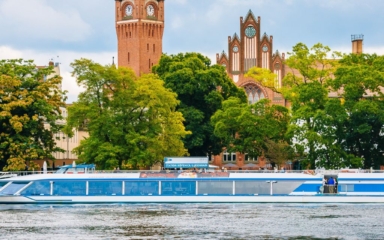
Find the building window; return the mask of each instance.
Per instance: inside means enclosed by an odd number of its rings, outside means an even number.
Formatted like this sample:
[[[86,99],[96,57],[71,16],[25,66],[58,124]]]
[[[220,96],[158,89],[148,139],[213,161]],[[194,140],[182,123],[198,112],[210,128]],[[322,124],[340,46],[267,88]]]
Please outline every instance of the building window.
[[[149,51],[149,44],[147,44],[147,51]]]
[[[130,53],[128,51],[128,64],[130,61]]]
[[[253,104],[259,101],[260,100],[265,98],[264,94],[260,88],[254,85],[248,85],[244,87],[248,98],[248,102],[249,104]]]
[[[155,54],[155,44],[153,44],[153,51]]]
[[[249,153],[245,153],[245,161],[258,161],[258,157],[251,157],[247,154]]]
[[[231,152],[233,153],[226,152],[228,151],[226,149],[223,153],[223,161],[225,162],[232,161],[236,161],[236,153]]]
[[[151,68],[151,60],[149,58],[149,71]]]

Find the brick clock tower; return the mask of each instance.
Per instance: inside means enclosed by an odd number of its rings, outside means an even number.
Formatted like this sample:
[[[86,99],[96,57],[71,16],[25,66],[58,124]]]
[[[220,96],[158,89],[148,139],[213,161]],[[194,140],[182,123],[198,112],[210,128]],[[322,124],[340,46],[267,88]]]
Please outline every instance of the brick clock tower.
[[[162,54],[162,40],[164,28],[164,0],[115,0],[116,29],[118,46],[118,67],[129,67],[133,69],[138,77],[143,73],[147,73],[151,72],[152,66],[158,63]]]

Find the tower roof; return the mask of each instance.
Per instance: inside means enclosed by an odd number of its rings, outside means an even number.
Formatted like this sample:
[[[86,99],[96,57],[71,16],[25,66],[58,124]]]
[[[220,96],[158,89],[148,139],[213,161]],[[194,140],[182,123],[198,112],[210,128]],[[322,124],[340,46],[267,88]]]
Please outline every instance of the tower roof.
[[[247,14],[245,18],[245,22],[250,18],[252,18],[256,23],[257,21],[257,19],[254,15],[251,9],[250,9]]]
[[[233,37],[232,38],[232,43],[236,38],[240,43],[240,39],[238,35],[236,34],[238,33],[234,33]]]

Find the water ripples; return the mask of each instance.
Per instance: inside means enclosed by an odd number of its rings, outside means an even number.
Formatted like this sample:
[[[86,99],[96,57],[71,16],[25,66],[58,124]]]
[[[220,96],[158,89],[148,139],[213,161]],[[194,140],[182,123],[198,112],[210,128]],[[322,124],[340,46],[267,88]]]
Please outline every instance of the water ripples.
[[[384,239],[382,215],[384,211],[384,206],[380,204],[111,204],[109,205],[0,205],[0,235],[2,239],[74,239],[78,240],[87,239],[290,239]]]

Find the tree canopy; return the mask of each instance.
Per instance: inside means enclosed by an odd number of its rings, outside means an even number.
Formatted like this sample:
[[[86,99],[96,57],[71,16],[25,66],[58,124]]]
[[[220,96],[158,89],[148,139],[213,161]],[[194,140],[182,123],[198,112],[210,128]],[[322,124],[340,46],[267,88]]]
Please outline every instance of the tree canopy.
[[[232,96],[239,98],[242,103],[246,103],[246,96],[244,90],[237,87],[229,77],[222,66],[216,65],[211,66],[210,60],[206,57],[198,53],[189,53],[183,54],[182,53],[175,55],[163,55],[160,60],[158,65],[153,68],[153,72],[159,75],[165,82],[165,87],[172,89],[177,94],[178,98],[181,102],[177,109],[182,112],[185,119],[184,126],[193,133],[184,139],[184,143],[190,155],[195,156],[204,156],[221,153],[223,145],[213,133],[214,129],[211,123],[211,118],[216,111],[222,108],[222,102]]]
[[[350,160],[347,164],[347,166],[368,168],[372,167],[377,169],[384,164],[384,98],[384,56],[378,56],[375,54],[350,54],[343,57],[339,62],[339,66],[335,72],[335,77],[329,84],[333,90],[339,92],[338,99],[333,99],[331,104],[329,104],[327,112],[333,121],[333,126],[337,126],[335,134],[338,139],[342,139],[340,143],[346,155],[350,156]]]
[[[60,131],[61,126],[59,120],[62,119],[60,108],[65,106],[65,94],[59,87],[61,83],[61,77],[54,74],[53,67],[36,67],[32,60],[26,60],[19,59],[15,60],[0,60],[0,167],[5,170],[24,170],[30,160],[41,159],[54,159],[52,153],[64,150],[57,147],[55,141],[54,134]]]
[[[111,169],[115,167],[119,167],[131,169],[146,168],[157,162],[162,162],[163,156],[182,156],[186,154],[186,150],[181,139],[190,133],[183,126],[183,115],[175,109],[179,103],[175,93],[164,87],[164,82],[152,73],[137,78],[132,70],[122,67],[104,66],[87,59],[80,59],[72,63],[73,75],[77,77],[78,84],[86,89],[80,94],[78,100],[68,110],[68,120],[66,131],[71,132],[73,128],[81,128],[89,132],[89,137],[81,141],[80,146],[75,149],[80,159],[90,163],[96,163],[99,169]]]
[[[298,43],[293,48],[292,52],[288,53],[291,56],[286,60],[285,64],[291,69],[283,79],[283,84],[282,91],[285,98],[290,101],[292,112],[292,120],[288,132],[289,137],[291,138],[298,152],[305,153],[305,157],[302,162],[304,167],[314,168],[319,159],[323,156],[329,154],[333,157],[339,156],[340,150],[340,145],[336,144],[330,135],[326,136],[325,131],[333,129],[327,128],[324,124],[326,117],[325,109],[329,100],[328,93],[329,95],[328,82],[334,78],[333,74],[339,62],[335,58],[341,55],[336,52],[332,52],[330,48],[319,43],[310,48],[302,43]]]
[[[303,161],[305,166],[310,168],[321,167],[332,169],[347,167],[371,167],[378,168],[383,162],[383,100],[384,58],[376,55],[362,54],[358,55],[354,54],[344,55],[337,53],[330,54],[332,50],[320,44],[316,44],[309,50],[304,44],[298,43],[285,63],[293,70],[284,79],[284,86],[283,90],[284,96],[292,103],[292,123],[289,129],[289,133],[296,145],[307,156]]]
[[[214,133],[222,142],[227,148],[228,152],[235,152],[246,153],[251,157],[257,157],[263,155],[273,144],[268,145],[269,141],[278,142],[283,142],[290,118],[288,109],[279,105],[272,105],[269,100],[265,99],[250,105],[246,103],[242,103],[239,99],[233,97],[223,102],[223,109],[218,111],[213,115],[212,120],[214,127]]]

